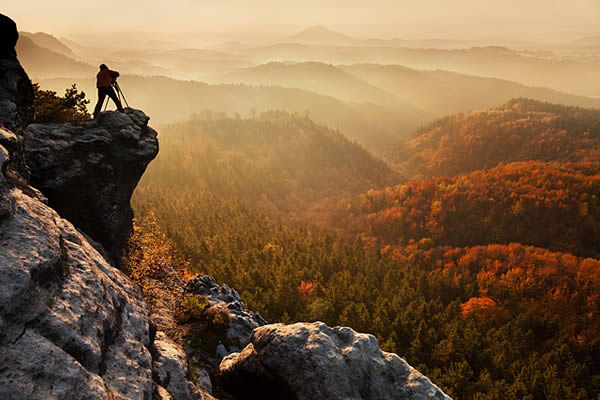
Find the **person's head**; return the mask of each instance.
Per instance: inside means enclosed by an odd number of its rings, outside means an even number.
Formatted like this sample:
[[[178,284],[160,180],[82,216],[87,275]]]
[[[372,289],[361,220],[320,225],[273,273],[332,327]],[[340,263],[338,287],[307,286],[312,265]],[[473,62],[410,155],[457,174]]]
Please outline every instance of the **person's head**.
[[[109,68],[104,64],[102,64],[99,66],[100,70],[106,70]]]

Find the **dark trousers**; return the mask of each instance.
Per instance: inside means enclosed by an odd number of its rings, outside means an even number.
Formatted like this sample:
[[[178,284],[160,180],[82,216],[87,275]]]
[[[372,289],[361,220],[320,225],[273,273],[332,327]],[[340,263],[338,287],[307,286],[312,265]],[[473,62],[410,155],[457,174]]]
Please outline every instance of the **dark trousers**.
[[[95,107],[94,114],[94,118],[96,118],[100,112],[102,108],[104,101],[107,95],[116,105],[118,110],[122,112],[124,111],[121,103],[112,87],[102,87],[98,89],[98,101]]]

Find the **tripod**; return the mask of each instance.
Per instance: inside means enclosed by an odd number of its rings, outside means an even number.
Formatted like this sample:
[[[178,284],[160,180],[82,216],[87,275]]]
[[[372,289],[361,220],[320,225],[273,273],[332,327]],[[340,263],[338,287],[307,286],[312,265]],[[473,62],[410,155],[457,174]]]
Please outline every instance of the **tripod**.
[[[129,108],[129,105],[126,99],[124,94],[121,89],[116,79],[112,85],[112,86],[119,100],[122,104],[124,102],[127,108]],[[107,109],[110,98],[109,96],[105,96],[107,97],[106,103],[104,107],[104,112]]]

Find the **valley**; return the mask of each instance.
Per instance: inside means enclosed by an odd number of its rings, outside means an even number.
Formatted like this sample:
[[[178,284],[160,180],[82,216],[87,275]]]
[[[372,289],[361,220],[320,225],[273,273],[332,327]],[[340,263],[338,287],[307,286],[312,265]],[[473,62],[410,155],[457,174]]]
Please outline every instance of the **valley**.
[[[23,33],[16,50],[26,70],[41,89],[62,93],[74,83],[95,105],[95,66],[102,61],[123,74],[118,81],[132,107],[144,109],[159,132],[160,150],[132,195],[137,240],[155,243],[157,257],[184,276],[205,273],[238,290],[248,306],[272,322],[320,321],[374,335],[383,350],[399,354],[455,399],[592,399],[600,393],[600,49],[596,35],[560,35],[542,40],[357,38],[320,25],[287,35],[195,46],[193,38],[179,41],[132,35],[117,46],[103,47],[97,39],[59,38],[46,33]]]

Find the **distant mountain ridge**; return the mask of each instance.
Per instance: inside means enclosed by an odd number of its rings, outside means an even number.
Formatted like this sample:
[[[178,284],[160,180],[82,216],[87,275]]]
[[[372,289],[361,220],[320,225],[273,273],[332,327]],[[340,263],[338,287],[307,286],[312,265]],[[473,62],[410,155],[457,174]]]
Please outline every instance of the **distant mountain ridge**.
[[[291,88],[297,88],[335,97],[345,101],[369,102],[393,109],[400,107],[407,110],[411,109],[423,114],[428,113],[434,118],[449,114],[497,106],[513,98],[522,97],[533,98],[543,101],[570,104],[579,106],[600,108],[600,99],[573,95],[546,88],[533,87],[502,79],[482,77],[440,70],[420,70],[398,65],[365,64],[335,65],[319,62],[287,63],[272,62],[252,67],[236,70],[222,77],[226,82],[267,85],[274,85]],[[501,52],[510,51],[505,49],[495,49]]]
[[[29,32],[20,32],[20,36],[21,38],[25,37],[31,39],[36,45],[71,58],[75,58],[76,56],[72,49],[65,44],[64,42],[50,34],[42,32],[31,33]]]
[[[26,36],[21,36],[17,43],[16,50],[21,63],[33,79],[40,79],[48,77],[58,77],[56,76],[75,78],[75,77],[94,76],[96,69],[89,65],[44,47],[39,46],[34,40]]]
[[[308,90],[319,94],[331,96],[347,101],[368,102],[384,105],[392,105],[389,103],[397,103],[398,99],[380,87],[376,87],[333,65],[318,62],[292,63],[271,62],[266,64],[235,71],[225,76],[225,79],[234,83],[240,82],[252,84],[271,85]],[[407,102],[405,105],[408,109],[414,107]]]
[[[304,62],[308,60],[316,60],[332,64],[358,64],[367,62],[371,64],[400,65],[422,70],[440,69],[484,77],[505,79],[528,85],[545,87],[581,95],[594,96],[600,95],[600,79],[597,72],[600,65],[596,59],[587,61],[562,58],[549,59],[499,46],[491,46],[448,49],[442,48],[427,48],[397,47],[378,42],[373,46],[361,41],[348,45],[348,43],[334,44],[324,42],[320,43],[279,43],[252,48],[251,52],[256,60],[263,62],[274,60],[286,60],[292,62]]]
[[[295,42],[317,44],[347,44],[356,40],[339,32],[331,30],[325,26],[315,25],[288,37],[288,40]]]

